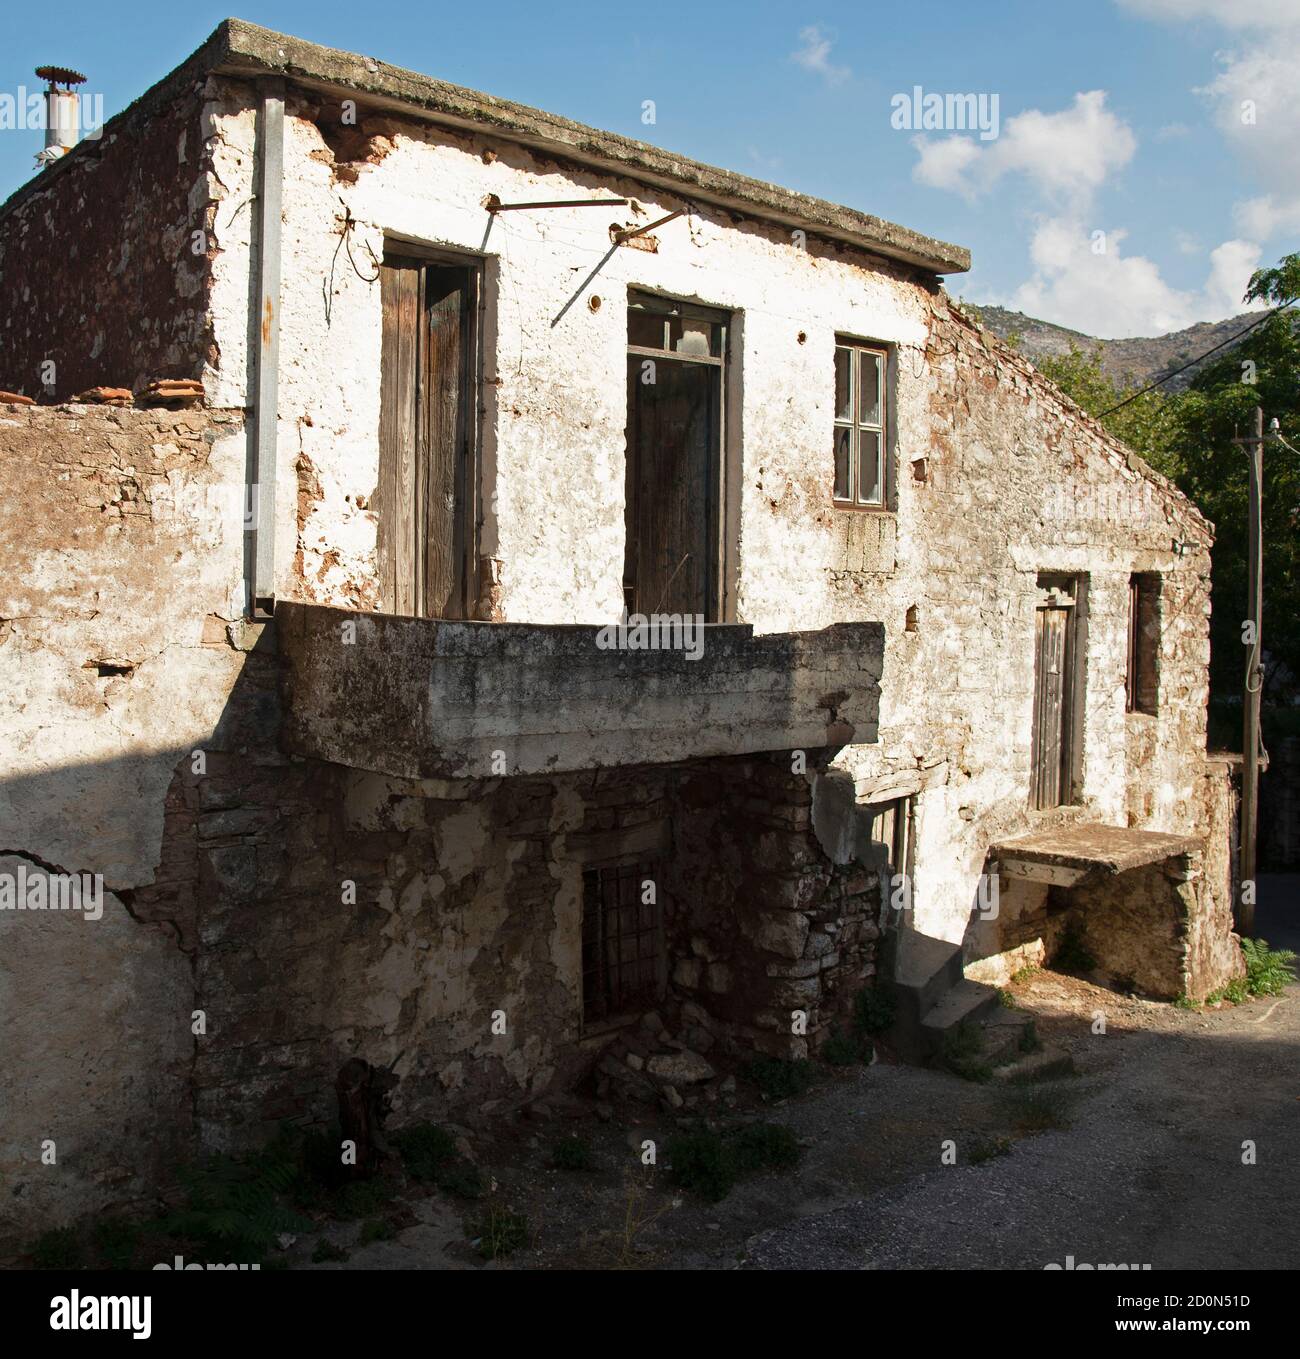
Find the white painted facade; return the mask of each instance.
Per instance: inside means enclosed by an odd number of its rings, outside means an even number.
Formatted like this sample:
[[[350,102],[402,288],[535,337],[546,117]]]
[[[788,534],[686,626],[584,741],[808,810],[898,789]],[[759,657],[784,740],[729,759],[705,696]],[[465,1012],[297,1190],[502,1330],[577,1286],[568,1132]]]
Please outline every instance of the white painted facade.
[[[1204,729],[1208,532],[1201,518],[991,336],[967,334],[974,360],[953,354],[951,305],[896,264],[773,226],[695,210],[655,231],[657,250],[611,246],[611,227],[649,223],[686,202],[621,178],[565,168],[494,136],[463,136],[417,123],[392,124],[372,155],[342,178],[316,120],[336,116],[291,97],[286,122],[278,496],[278,590],[286,596],[363,609],[376,606],[375,551],[381,313],[375,266],[388,240],[461,252],[485,262],[482,552],[500,561],[503,619],[539,623],[606,623],[621,610],[627,290],[650,290],[732,313],[727,423],[736,617],[762,631],[810,630],[843,620],[883,620],[887,635],[879,743],[841,752],[865,799],[917,792],[915,876],[917,923],[925,932],[960,939],[991,839],[1031,822],[1025,810],[1032,707],[1033,584],[1042,569],[1087,576],[1088,639],[1081,805],[1093,816],[1126,825],[1133,804],[1151,829],[1184,830],[1193,823]],[[246,403],[251,213],[234,210],[252,194],[253,90],[216,80],[205,110],[217,205],[212,304],[219,361],[206,372],[212,405]],[[831,506],[832,359],[837,334],[882,342],[894,351],[897,513],[848,512]],[[1127,578],[1139,569],[1165,575],[1177,624],[1166,636],[1161,717],[1153,720],[1124,714]],[[637,207],[488,213],[488,194],[506,202],[615,196],[635,198]],[[1133,768],[1131,728],[1151,721],[1151,760]]]

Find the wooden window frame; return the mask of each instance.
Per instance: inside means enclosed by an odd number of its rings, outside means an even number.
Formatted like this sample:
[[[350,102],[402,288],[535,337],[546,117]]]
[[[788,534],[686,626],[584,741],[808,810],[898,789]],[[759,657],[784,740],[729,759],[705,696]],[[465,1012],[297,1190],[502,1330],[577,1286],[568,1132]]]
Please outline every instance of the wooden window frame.
[[[1161,627],[1161,582],[1158,574],[1145,572],[1133,572],[1129,577],[1125,693],[1125,712],[1130,715],[1156,716],[1158,712],[1159,658]]]
[[[894,504],[895,475],[891,444],[892,415],[891,348],[882,343],[837,334],[832,367],[832,398],[833,432],[831,455],[831,499],[835,509],[881,513],[893,512]],[[862,500],[859,487],[861,434],[865,431],[877,435],[879,454],[879,499]],[[879,361],[878,419],[875,423],[861,419],[862,357],[865,353],[871,355]],[[841,418],[835,410],[835,365],[840,350],[851,353],[851,412],[848,419]],[[849,496],[842,497],[836,493],[834,460],[836,443],[840,430],[850,431],[849,470]]]

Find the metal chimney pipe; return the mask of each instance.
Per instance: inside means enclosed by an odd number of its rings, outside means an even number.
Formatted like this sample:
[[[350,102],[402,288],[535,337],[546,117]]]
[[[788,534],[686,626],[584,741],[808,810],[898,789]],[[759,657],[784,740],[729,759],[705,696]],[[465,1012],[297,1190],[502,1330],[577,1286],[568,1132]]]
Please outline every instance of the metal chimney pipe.
[[[36,69],[35,74],[47,82],[45,97],[45,137],[44,150],[37,158],[39,162],[48,163],[59,158],[75,147],[80,138],[80,99],[76,91],[71,87],[85,82],[86,76],[71,69],[52,66],[43,66]]]

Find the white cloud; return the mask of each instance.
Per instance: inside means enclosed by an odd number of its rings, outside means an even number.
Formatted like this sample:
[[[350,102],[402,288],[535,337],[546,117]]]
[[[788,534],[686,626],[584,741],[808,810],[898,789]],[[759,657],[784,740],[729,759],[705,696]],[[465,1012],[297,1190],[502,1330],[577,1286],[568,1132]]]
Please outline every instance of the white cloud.
[[[1056,202],[1082,207],[1113,172],[1129,162],[1138,145],[1128,125],[1106,107],[1106,93],[1099,90],[1076,94],[1072,106],[1051,114],[1033,108],[1008,119],[998,140],[984,145],[969,137],[953,136],[933,142],[921,136],[913,139],[919,154],[912,176],[920,183],[957,192],[970,199],[989,191],[1007,174],[1022,174],[1033,186]]]
[[[1104,250],[1098,251],[1093,233],[1079,220],[1066,216],[1041,218],[1031,242],[1032,277],[1010,297],[1007,304],[1034,316],[1105,338],[1154,335],[1183,328],[1199,321],[1227,319],[1247,309],[1241,300],[1250,273],[1259,265],[1260,249],[1250,241],[1227,241],[1211,252],[1209,273],[1201,290],[1179,290],[1165,282],[1156,263],[1144,256],[1125,256],[1121,249],[1126,233],[1118,229],[1107,234]]]
[[[1167,21],[1209,20],[1237,34],[1238,49],[1218,54],[1219,71],[1209,84],[1195,91],[1211,102],[1216,123],[1231,148],[1257,179],[1262,192],[1233,205],[1237,230],[1261,242],[1300,230],[1300,75],[1300,0],[1117,0],[1122,7],[1142,17]]]
[[[911,140],[918,153],[918,159],[913,171],[914,180],[930,187],[954,191],[969,199],[974,197],[976,190],[968,175],[973,166],[980,158],[980,145],[974,138],[963,136],[952,136],[937,140],[931,140],[919,135]]]
[[[1168,21],[1211,20],[1224,27],[1239,29],[1277,29],[1300,27],[1300,9],[1294,0],[1118,0],[1119,5],[1140,17]]]
[[[1220,70],[1212,82],[1198,91],[1214,103],[1216,122],[1227,142],[1252,172],[1264,193],[1233,205],[1237,228],[1263,241],[1295,229],[1300,222],[1300,45],[1282,43],[1234,54],[1220,54]]]
[[[852,73],[848,67],[832,63],[830,59],[834,38],[826,33],[819,25],[812,25],[800,30],[801,46],[792,53],[789,58],[812,73],[818,75],[829,85],[841,84]]]
[[[1300,193],[1290,197],[1270,194],[1237,202],[1234,206],[1234,219],[1239,229],[1252,238],[1267,241],[1276,236],[1300,234]]]
[[[1262,251],[1253,241],[1234,239],[1222,243],[1210,253],[1211,269],[1204,288],[1210,314],[1201,319],[1214,319],[1236,315],[1245,310],[1261,309],[1262,303],[1245,304],[1242,300],[1251,275],[1259,268]]]

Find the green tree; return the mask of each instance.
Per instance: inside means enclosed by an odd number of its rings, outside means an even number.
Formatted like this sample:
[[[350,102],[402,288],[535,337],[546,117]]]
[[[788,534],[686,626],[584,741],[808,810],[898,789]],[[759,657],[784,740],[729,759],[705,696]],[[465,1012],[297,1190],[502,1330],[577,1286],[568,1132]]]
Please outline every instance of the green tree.
[[[1176,429],[1173,410],[1178,398],[1168,396],[1158,388],[1140,394],[1137,386],[1121,386],[1104,371],[1104,344],[1099,343],[1089,352],[1071,341],[1067,354],[1042,356],[1036,362],[1036,367],[1083,409],[1098,419],[1111,434],[1123,441],[1162,474],[1174,478],[1179,470],[1173,451],[1173,440]]]
[[[1155,468],[1175,482],[1217,527],[1212,559],[1211,691],[1219,696],[1240,694],[1245,660],[1240,631],[1246,613],[1248,468],[1245,453],[1232,439],[1253,433],[1255,406],[1263,407],[1266,422],[1278,419],[1283,440],[1266,443],[1263,494],[1266,691],[1276,695],[1282,683],[1300,676],[1300,457],[1294,450],[1300,447],[1300,328],[1289,305],[1300,298],[1300,254],[1296,253],[1252,276],[1243,300],[1273,307],[1237,344],[1205,365],[1182,394],[1120,386],[1103,369],[1104,345],[1086,351],[1073,344],[1067,354],[1040,358],[1036,366],[1068,395]]]
[[[1300,676],[1300,460],[1293,449],[1300,446],[1300,330],[1289,304],[1300,297],[1300,253],[1285,257],[1277,267],[1254,273],[1244,300],[1263,301],[1275,308],[1236,345],[1201,370],[1177,403],[1171,445],[1177,465],[1175,481],[1217,526],[1212,565],[1212,690],[1220,695],[1240,693],[1245,659],[1240,630],[1246,612],[1248,467],[1245,452],[1232,439],[1253,434],[1255,406],[1263,408],[1266,423],[1276,418],[1285,442],[1265,443],[1262,517],[1264,546],[1266,690],[1276,691],[1284,676]]]

